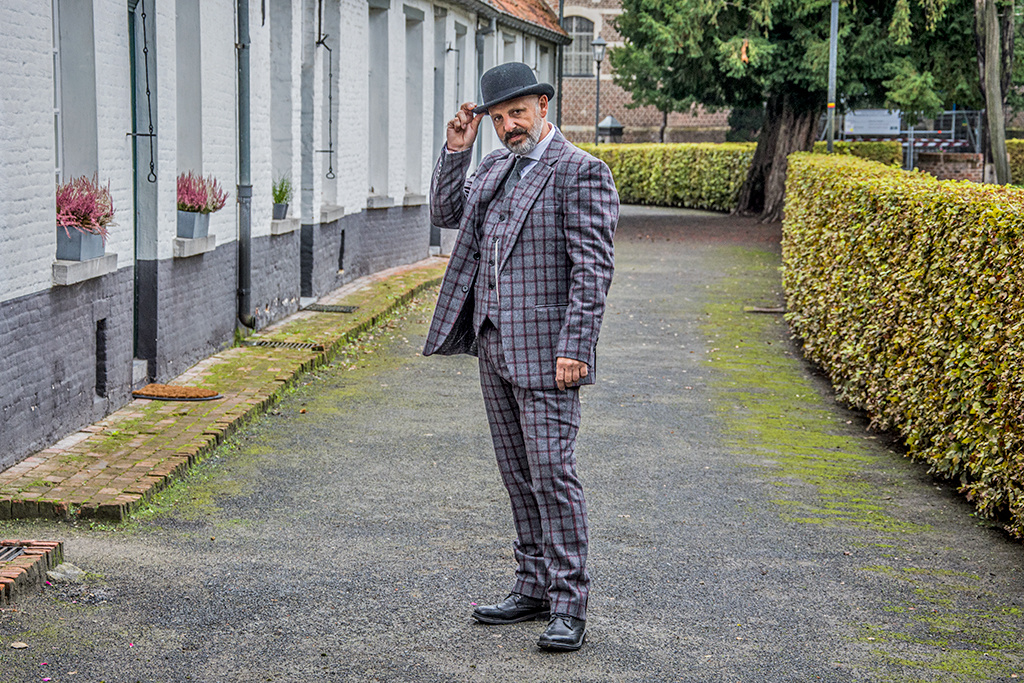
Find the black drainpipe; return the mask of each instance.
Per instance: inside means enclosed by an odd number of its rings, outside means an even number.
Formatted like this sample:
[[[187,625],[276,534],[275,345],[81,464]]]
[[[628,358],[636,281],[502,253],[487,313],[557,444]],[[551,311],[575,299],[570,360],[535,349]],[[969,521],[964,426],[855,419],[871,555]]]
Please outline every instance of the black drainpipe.
[[[238,43],[236,47],[238,54],[238,88],[239,166],[237,192],[237,200],[239,205],[238,264],[238,321],[247,328],[254,329],[256,322],[252,314],[251,293],[251,210],[252,192],[250,162],[250,62],[249,5],[248,0],[238,0],[237,10],[238,16]]]

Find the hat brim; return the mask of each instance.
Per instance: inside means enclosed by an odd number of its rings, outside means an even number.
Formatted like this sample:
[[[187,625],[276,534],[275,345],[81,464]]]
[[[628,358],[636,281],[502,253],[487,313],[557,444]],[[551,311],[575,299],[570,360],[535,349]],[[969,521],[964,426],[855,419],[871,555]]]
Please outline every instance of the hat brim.
[[[554,96],[554,88],[550,84],[544,83],[539,83],[524,88],[518,89],[508,93],[504,93],[499,97],[491,101],[478,106],[473,111],[474,115],[483,114],[488,113],[489,108],[497,105],[503,102],[530,95],[546,95],[550,101]]]

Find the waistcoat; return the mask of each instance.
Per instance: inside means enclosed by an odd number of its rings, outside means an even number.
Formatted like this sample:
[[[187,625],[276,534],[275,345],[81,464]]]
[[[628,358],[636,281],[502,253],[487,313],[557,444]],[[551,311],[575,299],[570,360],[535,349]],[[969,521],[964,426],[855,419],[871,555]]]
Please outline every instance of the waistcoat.
[[[498,260],[505,247],[505,242],[509,237],[513,193],[506,197],[496,197],[490,202],[483,222],[478,232],[478,244],[480,248],[481,260],[474,287],[474,295],[475,301],[473,326],[477,335],[486,319],[490,319],[493,325],[500,330],[498,272]]]

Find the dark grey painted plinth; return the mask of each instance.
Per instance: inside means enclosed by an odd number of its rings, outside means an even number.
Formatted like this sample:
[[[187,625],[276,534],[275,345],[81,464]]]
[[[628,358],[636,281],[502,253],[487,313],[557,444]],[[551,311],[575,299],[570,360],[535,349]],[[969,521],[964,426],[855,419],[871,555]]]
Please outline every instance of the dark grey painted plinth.
[[[132,366],[132,268],[128,267],[103,276],[0,303],[0,410],[0,469],[8,467],[32,452],[42,449],[77,429],[97,420],[126,403],[130,399]]]
[[[211,355],[233,343],[236,314],[237,268],[237,243],[230,242],[217,247],[214,251],[187,258],[173,258],[157,262],[156,311],[144,311],[140,308],[140,328],[142,318],[148,317],[156,327],[155,356],[148,358],[154,381],[164,382],[176,376],[198,361]]]
[[[294,231],[289,233],[256,238],[252,239],[252,303],[257,329],[261,328],[298,310],[301,284],[300,263],[301,231]]]
[[[428,256],[430,243],[430,226],[427,204],[418,206],[365,210],[329,223],[302,226],[301,261],[301,295],[319,297],[354,279],[388,268],[420,260]]]

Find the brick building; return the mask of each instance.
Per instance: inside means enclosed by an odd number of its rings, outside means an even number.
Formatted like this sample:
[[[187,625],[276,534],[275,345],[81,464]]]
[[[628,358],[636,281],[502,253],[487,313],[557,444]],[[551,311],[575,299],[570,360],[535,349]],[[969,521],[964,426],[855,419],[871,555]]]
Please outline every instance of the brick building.
[[[0,12],[0,162],[0,469],[128,403],[133,386],[172,378],[202,358],[232,343],[240,321],[258,329],[297,310],[303,302],[376,270],[418,260],[444,245],[429,224],[426,200],[431,168],[443,141],[446,121],[463,101],[476,99],[481,70],[512,59],[530,62],[542,78],[553,78],[556,45],[569,41],[541,0],[4,0]],[[99,257],[77,261],[56,258],[55,184],[79,176],[94,176],[110,188],[116,222]],[[225,208],[211,215],[207,238],[177,236],[176,178],[188,172],[215,176],[231,195]],[[295,191],[287,219],[272,219],[271,183],[289,177]],[[499,144],[492,131],[480,144],[482,154]],[[251,187],[251,211],[237,200]],[[249,126],[245,128],[240,103],[248,100]]]
[[[624,44],[613,25],[614,19],[622,12],[620,0],[565,0],[563,25],[573,42],[565,47],[563,61],[562,130],[566,137],[575,142],[592,142],[594,138],[596,87],[596,67],[592,56],[591,41],[599,36],[608,42],[608,49]],[[624,126],[624,142],[657,142],[663,115],[653,107],[627,109],[625,105],[632,101],[631,95],[613,83],[607,57],[601,67],[601,120],[611,114]],[[669,114],[666,131],[666,142],[722,142],[729,127],[727,110],[708,112],[696,106],[692,112]],[[558,13],[558,0],[546,0],[554,13]]]

